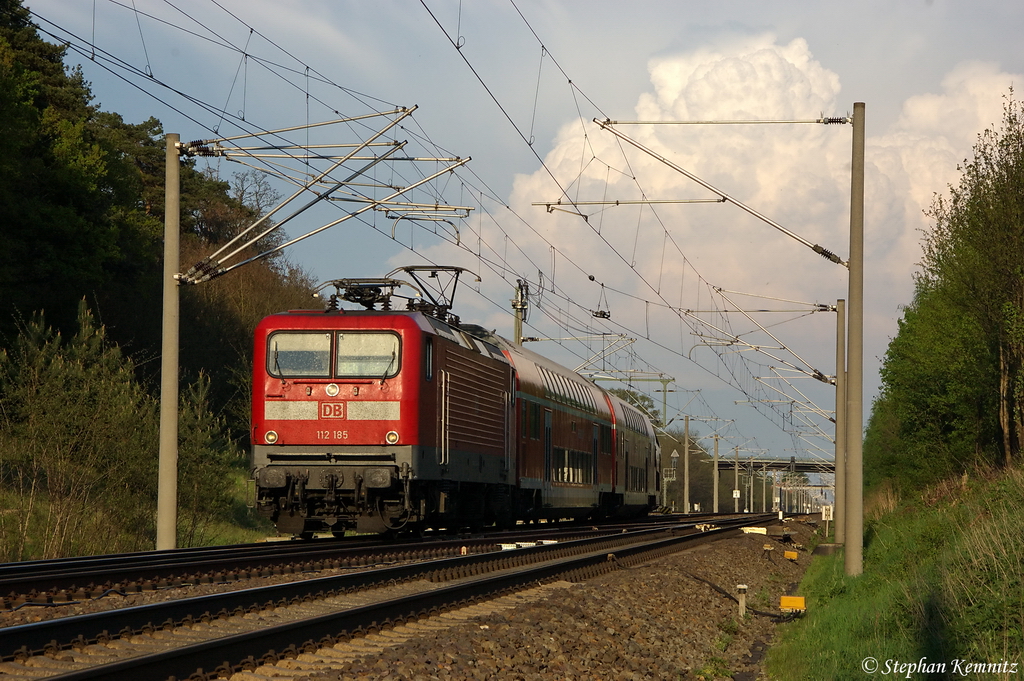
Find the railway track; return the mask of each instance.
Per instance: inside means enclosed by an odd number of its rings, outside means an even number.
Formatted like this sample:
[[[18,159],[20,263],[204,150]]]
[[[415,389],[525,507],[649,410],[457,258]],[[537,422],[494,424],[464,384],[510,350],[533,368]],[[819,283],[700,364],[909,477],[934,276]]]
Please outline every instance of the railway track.
[[[453,556],[465,550],[471,553],[494,551],[496,543],[528,541],[542,531],[535,528],[529,530],[454,536],[440,535],[385,541],[379,538],[358,537],[304,541],[285,541],[243,545],[142,552],[77,558],[18,562],[0,565],[0,608],[14,609],[27,605],[57,605],[95,598],[112,592],[126,594],[183,586],[240,581],[251,578],[297,574],[333,568],[361,568],[386,563],[426,560]],[[558,541],[615,532],[637,525],[609,524],[597,526],[572,526],[552,525],[546,530]],[[647,525],[681,523],[681,515],[649,518]],[[684,521],[691,522],[715,517],[690,515]]]
[[[0,645],[0,678],[118,679],[227,677],[231,672],[275,663],[395,627],[404,627],[461,605],[497,598],[528,586],[560,579],[578,580],[678,549],[684,544],[717,538],[743,525],[764,524],[771,516],[746,516],[735,520],[718,519],[716,529],[691,522],[510,550],[479,553],[326,577],[5,628]]]

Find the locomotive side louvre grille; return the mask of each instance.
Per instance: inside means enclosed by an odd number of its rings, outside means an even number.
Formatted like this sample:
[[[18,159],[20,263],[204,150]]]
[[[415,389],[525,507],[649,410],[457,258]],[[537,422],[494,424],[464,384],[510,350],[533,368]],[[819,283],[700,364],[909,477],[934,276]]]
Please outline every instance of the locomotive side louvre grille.
[[[447,438],[459,441],[462,445],[496,447],[503,452],[507,402],[506,377],[503,372],[496,372],[493,363],[483,361],[477,356],[465,356],[452,352],[447,355],[448,374],[446,383],[447,419]]]
[[[307,401],[271,401],[267,400],[264,406],[264,417],[268,420],[316,420],[318,417],[318,403]]]

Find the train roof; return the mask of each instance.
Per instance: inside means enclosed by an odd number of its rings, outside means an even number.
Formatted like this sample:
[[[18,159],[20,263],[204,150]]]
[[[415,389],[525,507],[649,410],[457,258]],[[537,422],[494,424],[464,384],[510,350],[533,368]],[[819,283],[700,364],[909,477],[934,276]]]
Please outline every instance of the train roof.
[[[612,416],[605,396],[607,392],[591,380],[563,366],[544,356],[518,345],[503,337],[476,325],[462,325],[465,331],[495,344],[503,350],[519,375],[520,387],[524,392],[556,401],[589,413]]]
[[[500,344],[491,339],[447,323],[437,318],[418,310],[365,310],[341,309],[325,311],[321,309],[295,309],[266,316],[258,325],[259,330],[270,331],[276,328],[307,329],[330,328],[338,326],[346,320],[359,319],[358,326],[368,328],[387,328],[387,323],[375,324],[374,320],[383,322],[388,319],[406,319],[425,333],[445,338],[466,348],[491,357],[505,363],[511,363]]]

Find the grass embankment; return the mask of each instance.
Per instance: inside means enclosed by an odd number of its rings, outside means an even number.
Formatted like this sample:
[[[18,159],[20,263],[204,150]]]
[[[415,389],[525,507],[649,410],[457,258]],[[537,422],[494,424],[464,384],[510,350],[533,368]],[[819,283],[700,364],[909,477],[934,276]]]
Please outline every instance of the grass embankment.
[[[874,673],[889,678],[964,678],[1018,678],[1024,671],[1024,524],[1020,519],[1024,505],[1024,471],[1015,469],[948,481],[911,500],[901,502],[886,494],[876,496],[873,512],[867,514],[863,574],[853,579],[844,575],[843,555],[816,556],[805,575],[798,592],[807,598],[807,616],[780,629],[780,639],[769,652],[768,667],[771,678],[781,681],[812,679],[867,679],[873,657],[878,666]],[[996,673],[973,674],[966,664],[1006,662],[1017,663],[1016,674]],[[925,657],[924,666],[896,669],[895,664],[920,664]]]

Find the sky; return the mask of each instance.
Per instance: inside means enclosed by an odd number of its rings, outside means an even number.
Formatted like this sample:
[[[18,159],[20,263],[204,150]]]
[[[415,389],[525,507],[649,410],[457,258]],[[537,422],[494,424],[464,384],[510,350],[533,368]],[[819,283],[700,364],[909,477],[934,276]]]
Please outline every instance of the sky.
[[[419,108],[385,136],[409,141],[409,157],[472,159],[407,196],[472,209],[458,217],[406,219],[372,210],[289,247],[287,256],[319,280],[383,276],[398,266],[429,263],[465,266],[482,279],[464,278],[455,307],[461,318],[512,335],[511,301],[518,278],[532,287],[526,336],[561,339],[529,343],[532,349],[574,368],[584,364],[651,396],[677,427],[688,414],[702,435],[721,434],[723,454],[828,457],[835,389],[810,375],[835,375],[836,315],[820,308],[847,297],[847,269],[822,258],[801,242],[820,245],[845,260],[849,254],[851,126],[807,123],[667,125],[668,121],[806,121],[851,115],[855,102],[865,102],[865,420],[879,388],[878,369],[912,289],[931,202],[960,180],[957,165],[970,157],[979,132],[1000,125],[1004,97],[1022,82],[1024,5],[1016,2],[669,2],[437,0],[395,2],[230,0],[177,2],[36,0],[27,4],[44,32],[73,46],[67,62],[81,65],[99,106],[135,124],[153,116],[184,140],[226,137],[414,106]],[[298,144],[360,142],[385,125],[385,118],[280,135]],[[379,183],[401,185],[448,167],[450,160],[383,163],[371,174]],[[339,219],[352,205],[336,202],[300,214],[285,226],[291,238]],[[224,179],[247,168],[224,160],[209,161]],[[735,205],[715,200],[725,194],[788,231],[793,237]],[[284,182],[274,185],[283,197],[296,190]],[[594,120],[661,124],[616,123],[605,129]]]

